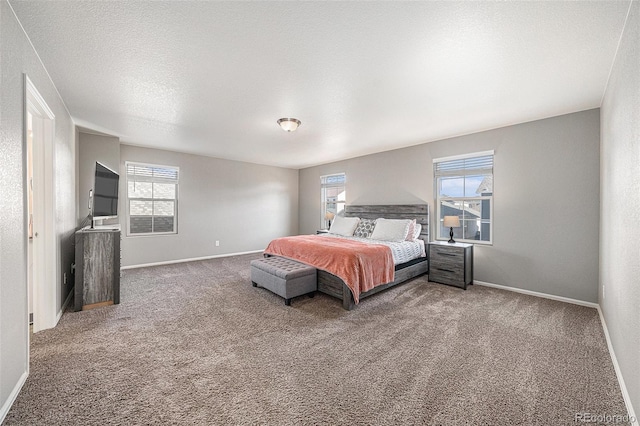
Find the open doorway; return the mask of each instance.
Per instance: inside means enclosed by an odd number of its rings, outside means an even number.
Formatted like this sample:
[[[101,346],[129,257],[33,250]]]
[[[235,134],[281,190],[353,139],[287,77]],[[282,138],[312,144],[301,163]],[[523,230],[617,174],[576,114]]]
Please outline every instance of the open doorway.
[[[56,291],[58,287],[56,233],[54,189],[54,140],[55,119],[54,115],[29,78],[25,74],[25,138],[24,156],[25,164],[25,196],[27,255],[27,272],[29,317],[33,324],[33,332],[54,327],[57,321]]]
[[[27,127],[26,134],[26,169],[27,177],[26,181],[27,193],[27,224],[28,230],[27,253],[27,270],[28,292],[29,325],[32,327],[33,323],[33,301],[34,297],[33,280],[34,282],[33,273],[33,221],[33,150],[34,123],[32,111],[28,106],[27,110],[26,123]]]

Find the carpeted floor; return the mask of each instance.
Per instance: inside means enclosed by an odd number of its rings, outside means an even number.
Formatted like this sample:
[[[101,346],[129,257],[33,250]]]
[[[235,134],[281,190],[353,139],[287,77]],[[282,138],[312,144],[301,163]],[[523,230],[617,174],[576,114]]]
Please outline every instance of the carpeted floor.
[[[597,311],[593,309],[474,285],[466,291],[426,281],[426,276],[363,300],[352,312],[343,311],[340,301],[324,295],[296,298],[288,308],[280,298],[263,289],[250,286],[249,261],[261,255],[257,254],[123,271],[120,305],[82,312],[65,312],[57,328],[32,335],[30,376],[5,421],[6,425],[177,424],[338,424],[521,425],[575,425],[575,413],[626,414]]]

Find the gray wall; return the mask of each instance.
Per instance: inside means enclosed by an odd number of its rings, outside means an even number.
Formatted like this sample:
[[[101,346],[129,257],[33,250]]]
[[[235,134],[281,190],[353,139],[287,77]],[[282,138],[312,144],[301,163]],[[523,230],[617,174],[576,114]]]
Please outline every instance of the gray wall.
[[[640,408],[640,370],[638,366],[640,351],[640,249],[638,243],[640,239],[640,35],[640,2],[634,1],[632,5],[602,105],[601,114],[602,129],[601,140],[601,183],[600,228],[601,232],[599,301],[607,326],[615,353],[633,406],[637,415]]]
[[[72,286],[72,279],[65,287],[62,283],[63,272],[70,274],[70,266],[73,259],[73,248],[71,241],[75,228],[75,148],[73,123],[63,103],[6,1],[2,0],[0,4],[0,120],[0,174],[0,209],[2,216],[0,223],[0,408],[4,405],[27,369],[28,361],[28,319],[26,263],[25,190],[24,184],[23,129],[24,88],[23,73],[28,75],[55,115],[55,200],[56,230],[60,263],[56,295],[57,306],[61,307]]]
[[[599,224],[599,109],[581,112],[415,146],[300,170],[300,233],[313,233],[320,225],[320,175],[346,171],[346,204],[375,204],[429,202],[430,212],[434,216],[434,185],[432,159],[495,149],[493,246],[475,245],[475,280],[592,302],[597,302]],[[431,220],[431,235],[435,238],[435,228]]]
[[[99,162],[119,173],[120,153],[120,147],[119,138],[112,136],[100,135],[87,133],[80,131],[78,137],[78,221],[82,221],[89,213],[88,204],[89,194],[89,190],[93,188],[95,169],[95,163]]]
[[[296,234],[298,230],[298,172],[295,170],[179,153],[168,151],[121,145],[120,219],[123,231],[123,266],[135,265],[259,250],[264,249],[270,240],[276,237]],[[180,167],[178,218],[178,234],[157,236],[126,236],[126,199],[125,160]],[[220,241],[220,247],[215,246],[215,240]]]

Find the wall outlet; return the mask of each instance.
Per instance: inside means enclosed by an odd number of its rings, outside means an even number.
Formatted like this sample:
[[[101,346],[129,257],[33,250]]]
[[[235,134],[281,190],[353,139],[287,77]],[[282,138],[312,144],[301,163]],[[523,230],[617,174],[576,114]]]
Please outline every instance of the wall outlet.
[[[220,243],[217,239],[215,242],[215,246],[218,247],[220,246]]]
[[[66,286],[67,282],[67,274],[65,271],[63,274],[63,282]]]

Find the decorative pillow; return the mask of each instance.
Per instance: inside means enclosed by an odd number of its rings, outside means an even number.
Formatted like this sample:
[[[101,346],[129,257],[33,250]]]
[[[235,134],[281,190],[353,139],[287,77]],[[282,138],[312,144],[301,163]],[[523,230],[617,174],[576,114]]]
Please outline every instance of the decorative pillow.
[[[407,219],[390,219],[378,218],[376,221],[376,225],[370,238],[373,239],[389,241],[403,241],[407,237],[411,220]]]
[[[421,224],[417,223],[415,226],[414,231],[413,240],[417,240],[421,234],[422,226]]]
[[[353,234],[355,237],[368,238],[370,237],[374,229],[376,221],[371,219],[361,219]]]
[[[410,223],[408,233],[406,237],[406,241],[412,241],[415,239],[414,236],[414,232],[416,224],[416,220],[414,218]]]
[[[418,239],[420,235],[422,229],[422,225],[420,223],[416,223],[416,222],[415,218],[410,225],[408,234],[406,238],[406,241],[414,241]]]
[[[360,220],[358,217],[345,217],[336,215],[333,221],[329,230],[329,233],[346,236],[352,236]]]

